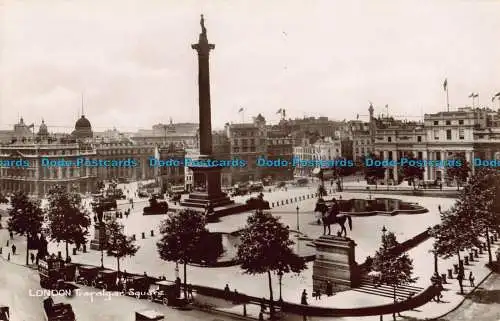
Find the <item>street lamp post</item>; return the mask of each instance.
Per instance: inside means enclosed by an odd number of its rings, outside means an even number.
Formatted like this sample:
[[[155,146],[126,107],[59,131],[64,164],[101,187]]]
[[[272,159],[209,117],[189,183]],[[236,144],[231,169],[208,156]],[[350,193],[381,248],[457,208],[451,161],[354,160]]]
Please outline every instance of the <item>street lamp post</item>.
[[[279,282],[279,301],[281,302],[283,301],[282,296],[282,282],[283,272],[281,271],[278,272]]]
[[[296,210],[296,214],[297,214],[296,218],[297,228],[297,232],[300,232],[299,219],[299,208],[297,205]]]

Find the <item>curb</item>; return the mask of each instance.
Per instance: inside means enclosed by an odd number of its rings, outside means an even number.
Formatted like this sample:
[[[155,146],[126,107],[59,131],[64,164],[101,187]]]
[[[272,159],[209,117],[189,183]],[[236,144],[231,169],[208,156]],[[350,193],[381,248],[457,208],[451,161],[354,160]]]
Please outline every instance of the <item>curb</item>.
[[[223,311],[212,308],[206,308],[193,305],[193,308],[197,310],[198,311],[204,312],[210,314],[224,316],[236,319],[248,321],[253,321],[257,320],[256,318],[245,316],[235,313]]]
[[[444,314],[441,315],[431,319],[425,319],[428,320],[438,320],[442,318],[455,311],[462,306],[466,299],[468,299],[476,290],[479,287],[495,272],[491,271],[468,293],[464,295],[463,294],[463,299],[452,309]]]

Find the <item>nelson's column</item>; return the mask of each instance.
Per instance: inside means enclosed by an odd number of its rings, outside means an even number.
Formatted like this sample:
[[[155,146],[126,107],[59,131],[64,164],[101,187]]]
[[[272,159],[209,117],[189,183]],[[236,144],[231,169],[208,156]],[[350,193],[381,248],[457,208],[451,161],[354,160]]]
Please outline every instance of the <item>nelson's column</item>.
[[[244,211],[247,207],[242,204],[237,204],[228,197],[227,194],[221,191],[221,168],[217,167],[199,166],[194,167],[189,167],[193,170],[194,190],[188,198],[181,202],[182,206],[205,209],[213,216],[227,215]],[[208,43],[207,34],[207,29],[205,28],[203,15],[200,22],[202,31],[200,34],[198,43],[192,45],[192,49],[196,50],[198,54],[198,66],[199,110],[199,138],[200,154],[198,158],[201,161],[211,159],[212,155],[212,139],[211,116],[210,86],[209,67],[209,58],[210,50],[214,49],[216,45]]]

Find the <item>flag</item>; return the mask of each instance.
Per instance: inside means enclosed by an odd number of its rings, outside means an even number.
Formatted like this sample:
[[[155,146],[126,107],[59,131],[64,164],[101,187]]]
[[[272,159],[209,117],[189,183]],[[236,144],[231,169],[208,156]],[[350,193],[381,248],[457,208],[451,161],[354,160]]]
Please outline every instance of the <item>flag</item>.
[[[31,129],[32,127],[33,129],[35,125],[34,124],[33,122],[32,124],[27,127]]]
[[[359,114],[357,114],[357,120],[359,120]]]
[[[244,108],[242,106],[238,111],[238,113],[243,112]]]
[[[474,94],[475,93],[472,93],[467,97],[471,98],[475,97]]]
[[[495,98],[499,98],[500,100],[500,92],[496,93],[492,98],[492,102],[493,102]]]
[[[475,93],[475,95],[474,93],[472,97],[476,98],[480,95],[477,93]]]
[[[281,108],[277,111],[277,115],[278,114],[282,113],[282,109]]]
[[[447,78],[446,78],[443,84],[444,91],[448,90],[447,89]]]

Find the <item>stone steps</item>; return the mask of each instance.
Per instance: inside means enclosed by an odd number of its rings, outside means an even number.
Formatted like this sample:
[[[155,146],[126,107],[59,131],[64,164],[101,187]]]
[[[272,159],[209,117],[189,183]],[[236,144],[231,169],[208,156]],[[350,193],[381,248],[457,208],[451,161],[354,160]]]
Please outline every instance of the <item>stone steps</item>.
[[[394,291],[393,287],[386,285],[376,285],[372,280],[364,278],[361,282],[359,287],[353,289],[354,291],[376,295],[391,298],[394,296]],[[396,298],[399,299],[406,300],[413,292],[413,296],[414,295],[424,290],[423,288],[409,285],[404,285],[396,287]]]

